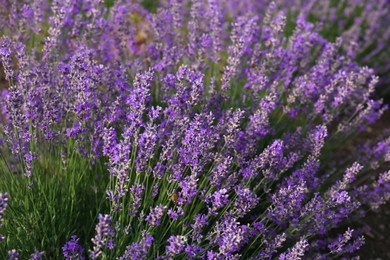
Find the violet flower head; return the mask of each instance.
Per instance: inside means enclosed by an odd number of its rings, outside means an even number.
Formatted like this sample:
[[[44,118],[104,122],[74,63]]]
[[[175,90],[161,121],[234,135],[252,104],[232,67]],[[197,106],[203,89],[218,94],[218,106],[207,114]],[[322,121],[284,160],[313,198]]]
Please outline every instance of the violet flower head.
[[[109,214],[103,215],[100,214],[98,218],[99,222],[96,226],[95,231],[96,229],[96,234],[94,238],[92,238],[92,242],[94,245],[93,250],[90,251],[90,256],[92,259],[96,259],[102,255],[103,253],[103,249],[108,246],[108,243],[110,239],[114,236],[114,231],[112,227],[112,218]]]
[[[166,247],[167,255],[173,256],[177,254],[179,254],[184,250],[186,242],[186,237],[182,236],[172,236],[166,241],[170,244]]]
[[[144,185],[136,184],[138,185],[132,185],[134,186],[130,187],[130,192],[133,200],[132,200],[129,211],[129,215],[134,216],[136,215],[141,205],[142,201],[142,195],[145,189]]]
[[[228,191],[227,189],[223,188],[222,189],[215,192],[208,198],[206,198],[206,202],[210,202],[212,206],[210,209],[211,211],[215,213],[217,210],[224,206],[229,202],[229,198],[227,193]]]
[[[342,204],[346,202],[349,202],[350,201],[350,197],[346,191],[340,191],[342,192],[337,192],[333,195],[335,200],[338,204]]]
[[[12,79],[14,75],[12,57],[12,42],[9,38],[5,37],[0,38],[0,61],[3,66],[6,78],[6,80],[10,80]]]
[[[341,235],[340,234],[337,240],[333,242],[328,246],[332,253],[341,253],[346,245],[352,238],[352,234],[354,230],[353,230],[349,228],[345,231],[345,233]]]
[[[234,203],[234,211],[238,212],[236,213],[238,217],[242,217],[246,214],[250,212],[253,208],[255,208],[259,201],[259,199],[250,189],[242,187],[243,186],[238,186],[237,188],[236,186],[236,191],[237,197]]]
[[[264,240],[266,246],[256,257],[261,259],[261,258],[265,259],[272,258],[272,255],[277,252],[277,250],[283,246],[283,244],[286,240],[286,234],[284,233],[280,234],[278,234],[273,238],[268,239],[270,240]]]
[[[311,148],[312,155],[318,157],[320,154],[321,150],[324,145],[325,141],[325,139],[327,136],[328,135],[326,126],[317,126],[313,132],[309,134],[310,150]]]
[[[79,238],[78,239],[76,235],[74,235],[70,238],[72,239],[69,241],[62,247],[63,255],[67,260],[74,260],[78,259],[82,260],[85,259],[84,254],[84,248],[80,245],[78,244]]]
[[[212,58],[215,62],[219,60],[218,54],[219,54],[222,49],[222,18],[223,20],[220,6],[216,0],[209,0],[208,3],[208,7],[210,8],[207,8],[208,12],[207,15],[210,19],[210,25],[209,25],[212,43],[212,48],[213,52],[212,54]]]
[[[192,239],[195,240],[202,237],[201,233],[202,233],[203,228],[208,224],[207,219],[207,215],[205,214],[197,214],[194,218],[194,224],[191,224],[191,228],[193,229],[192,235]]]
[[[328,193],[329,195],[334,196],[335,193],[346,189],[356,180],[356,176],[363,168],[363,166],[356,162],[352,164],[352,166],[346,169],[344,174],[342,180],[337,181],[329,190]]]
[[[265,148],[263,152],[251,161],[250,166],[247,170],[244,170],[244,177],[253,177],[257,175],[258,169],[261,169],[262,174],[266,177],[270,179],[278,179],[282,169],[283,169],[287,162],[287,160],[283,154],[283,141],[279,140],[275,140],[272,144]]]
[[[42,252],[38,251],[34,252],[32,255],[31,253],[30,260],[42,260],[45,254],[42,250]]]
[[[142,235],[140,242],[131,244],[132,245],[127,246],[124,255],[119,258],[121,260],[130,259],[134,260],[143,259],[147,259],[147,256],[149,252],[150,247],[151,247],[154,240],[152,236],[145,232],[143,232]]]
[[[3,221],[4,213],[8,205],[8,193],[6,192],[4,193],[0,193],[0,227],[2,227],[3,223]],[[4,236],[0,234],[0,242],[4,240]]]
[[[286,253],[284,253],[279,256],[279,260],[301,260],[304,255],[306,249],[309,245],[308,241],[305,239],[301,239],[300,241],[295,244],[293,248],[289,249],[289,251],[286,255]]]
[[[163,215],[166,208],[166,206],[159,205],[154,208],[151,208],[151,210],[149,214],[145,219],[151,226],[159,226],[161,222],[161,218]]]
[[[9,251],[8,252],[8,259],[11,260],[16,260],[20,259],[20,253],[18,253],[18,251],[14,249],[13,249]]]
[[[363,197],[367,202],[373,210],[378,210],[380,206],[384,204],[390,200],[390,171],[386,171],[386,172],[381,173],[376,181],[373,185],[373,188],[369,190],[364,190],[362,195]]]
[[[216,234],[214,240],[216,245],[218,245],[220,254],[226,257],[230,256],[234,253],[240,250],[240,249],[247,241],[248,234],[249,228],[247,225],[241,225],[235,217],[227,215],[224,219],[217,223],[214,230]]]

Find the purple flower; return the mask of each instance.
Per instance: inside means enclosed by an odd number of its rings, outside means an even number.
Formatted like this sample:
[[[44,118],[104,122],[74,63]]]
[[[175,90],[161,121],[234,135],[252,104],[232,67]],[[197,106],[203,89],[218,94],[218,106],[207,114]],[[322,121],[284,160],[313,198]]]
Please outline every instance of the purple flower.
[[[325,141],[325,139],[327,136],[328,135],[326,126],[317,126],[314,131],[309,134],[309,136],[308,140],[310,144],[310,148],[312,155],[318,157],[320,154],[321,150],[324,145]]]
[[[264,250],[260,252],[257,256],[257,258],[261,258],[265,259],[272,258],[272,255],[277,252],[277,249],[281,247],[286,240],[286,235],[284,232],[283,234],[279,234],[274,237],[275,238],[271,238],[268,240],[264,240],[265,245],[266,245]]]
[[[42,260],[44,256],[45,253],[43,252],[38,251],[34,252],[32,255],[31,253],[30,260]]]
[[[138,185],[134,185],[130,188],[130,192],[132,197],[132,201],[130,206],[129,213],[131,216],[135,216],[141,205],[142,201],[142,196],[143,192],[145,189],[144,185],[136,184]]]
[[[140,242],[131,244],[132,245],[127,246],[124,255],[119,258],[121,260],[130,259],[134,260],[143,259],[147,259],[147,255],[152,244],[154,239],[152,236],[145,232],[143,232],[142,235]]]
[[[337,192],[333,194],[334,198],[338,204],[342,204],[346,202],[349,202],[350,200],[350,196],[349,198],[348,192],[344,191],[340,191],[342,192]]]
[[[342,180],[337,181],[329,190],[327,193],[328,194],[332,196],[333,194],[333,197],[335,193],[345,189],[356,179],[356,175],[364,168],[359,163],[355,162],[350,168],[346,169],[343,177]]]
[[[7,37],[2,37],[0,41],[0,62],[2,63],[6,77],[6,80],[9,80],[13,78],[14,74],[13,67],[12,58],[11,53],[12,55],[12,41]]]
[[[203,251],[202,247],[196,245],[192,246],[188,244],[187,245],[185,248],[185,251],[190,259],[193,259],[197,257],[200,253],[201,252]]]
[[[220,189],[222,190],[218,190],[211,195],[209,196],[211,197],[206,198],[206,202],[210,202],[211,204],[211,209],[210,207],[211,212],[209,213],[216,213],[216,211],[222,207],[224,207],[229,201],[228,190],[224,188]]]
[[[361,237],[356,238],[353,242],[348,244],[347,247],[347,249],[349,253],[353,253],[358,250],[364,245],[365,241],[365,240],[364,236],[359,236]]]
[[[284,253],[279,256],[279,260],[301,260],[304,255],[306,249],[309,245],[308,241],[305,239],[301,239],[300,241],[295,244],[293,248],[289,249],[289,251],[286,255],[286,253]]]
[[[20,254],[16,251],[18,250],[13,249],[9,251],[8,252],[8,259],[11,260],[18,260],[20,258]]]
[[[341,253],[343,250],[346,244],[351,240],[353,231],[355,231],[348,228],[348,230],[346,230],[344,234],[340,235],[339,235],[338,239],[330,244],[329,244],[328,248],[330,249],[332,253]]]
[[[257,175],[260,168],[262,173],[266,177],[270,179],[278,179],[280,174],[287,162],[287,158],[283,154],[283,142],[280,140],[275,140],[272,144],[265,148],[263,152],[250,161],[249,167],[243,170],[244,177],[253,177]]]
[[[176,210],[169,209],[167,213],[173,221],[174,220],[175,220],[179,218],[180,217],[185,215],[185,213],[182,207],[178,206]]]
[[[258,30],[257,25],[258,16],[250,17],[242,17],[238,17],[237,21],[233,24],[233,28],[231,36],[232,45],[229,49],[229,57],[222,76],[222,83],[221,87],[222,91],[227,92],[230,88],[230,83],[237,72],[242,57],[245,52],[248,45],[252,42],[252,38],[255,37]]]
[[[163,215],[166,208],[166,206],[159,205],[154,208],[152,208],[151,207],[149,215],[144,219],[152,226],[159,226],[161,222],[161,218]]]
[[[234,211],[238,212],[236,213],[238,217],[242,217],[246,214],[250,212],[253,208],[255,208],[259,201],[259,199],[250,189],[242,187],[243,186],[239,186],[235,189],[237,196],[235,200],[234,205]]]
[[[198,192],[197,187],[197,183],[198,179],[197,176],[193,175],[189,176],[187,176],[181,181],[180,181],[179,185],[181,189],[180,193],[179,191],[179,196],[178,203],[181,205],[185,203],[191,203],[192,199],[197,193]]]
[[[373,184],[371,189],[369,189],[362,187],[361,194],[361,200],[368,204],[374,210],[378,210],[379,206],[384,204],[388,201],[390,200],[390,171],[388,171],[380,174],[378,178]]]
[[[277,193],[272,195],[272,206],[268,209],[268,214],[271,219],[280,224],[286,221],[290,221],[294,223],[298,221],[298,217],[302,209],[303,203],[305,198],[308,191],[305,182],[294,185],[289,185],[286,187],[281,187]]]
[[[63,255],[67,260],[74,260],[78,259],[82,260],[85,259],[84,254],[84,248],[80,245],[78,244],[79,238],[78,239],[76,235],[74,235],[70,238],[72,239],[69,241],[62,247]]]
[[[207,215],[205,214],[197,214],[194,218],[194,222],[195,223],[191,224],[192,232],[192,238],[194,241],[200,238],[202,238],[202,236],[201,234],[204,227],[208,224],[207,219]]]
[[[212,51],[213,49],[212,55],[211,57],[216,63],[219,59],[218,55],[222,49],[222,27],[223,29],[222,22],[223,24],[221,9],[218,3],[218,1],[213,0],[209,0],[208,3],[209,8],[207,8],[208,13],[207,14],[207,15],[210,20],[210,26],[209,24],[212,43]]]
[[[180,236],[170,236],[168,240],[166,241],[170,244],[166,247],[167,254],[171,256],[173,256],[177,254],[179,254],[184,250],[186,242],[186,237],[182,236],[178,235]]]
[[[95,231],[96,229],[96,234],[94,238],[92,238],[92,243],[94,244],[93,249],[94,250],[90,250],[90,256],[92,259],[96,259],[102,255],[104,247],[108,246],[108,243],[110,239],[114,236],[114,231],[112,228],[112,218],[109,214],[103,215],[100,214],[98,218],[99,222],[96,226]]]
[[[215,237],[212,241],[219,247],[219,251],[223,256],[228,257],[234,253],[240,250],[240,249],[247,241],[248,233],[249,229],[247,225],[240,225],[236,218],[232,217],[233,216],[226,215],[222,220],[217,223],[214,229]]]
[[[6,192],[4,193],[0,193],[0,227],[2,227],[3,223],[3,221],[4,213],[8,205],[8,193]],[[0,233],[0,242],[4,240],[4,235],[3,237]]]

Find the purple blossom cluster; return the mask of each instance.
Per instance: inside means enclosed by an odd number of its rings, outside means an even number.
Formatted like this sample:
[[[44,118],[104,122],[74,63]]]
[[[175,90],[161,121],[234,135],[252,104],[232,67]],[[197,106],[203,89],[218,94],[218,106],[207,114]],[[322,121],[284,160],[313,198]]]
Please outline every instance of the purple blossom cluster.
[[[63,255],[67,260],[78,259],[82,260],[85,259],[83,255],[84,253],[84,248],[80,245],[78,244],[79,238],[76,238],[78,237],[74,235],[70,238],[72,239],[69,241],[62,247]]]
[[[109,210],[98,215],[94,235],[81,243],[75,235],[61,247],[65,259],[83,259],[88,256],[92,259],[169,259],[185,257],[193,259],[323,259],[343,256],[352,257],[365,240],[351,229],[335,238],[331,235],[372,209],[376,210],[390,199],[390,140],[386,133],[372,144],[364,145],[359,153],[343,156],[343,149],[353,138],[379,119],[388,106],[375,97],[376,70],[358,64],[355,58],[363,49],[349,45],[369,45],[374,29],[372,22],[362,33],[356,25],[333,40],[327,39],[320,29],[308,19],[311,13],[324,12],[323,1],[312,1],[303,7],[293,4],[302,13],[291,16],[276,3],[266,3],[267,9],[258,1],[243,7],[242,1],[175,1],[161,1],[155,13],[147,10],[137,1],[119,0],[109,7],[101,0],[72,0],[48,2],[37,0],[31,3],[0,1],[10,12],[0,12],[5,22],[0,29],[6,36],[0,37],[0,59],[9,87],[1,93],[3,117],[1,123],[4,139],[1,143],[11,151],[9,160],[16,160],[20,166],[14,174],[25,176],[33,190],[35,176],[34,165],[43,161],[43,151],[61,151],[61,163],[67,165],[67,145],[76,144],[77,153],[92,165],[102,163],[102,173],[110,179],[105,192]],[[0,222],[7,205],[7,193],[0,194]],[[380,22],[384,15],[374,6],[363,15],[372,14]],[[9,259],[19,259],[19,252],[11,249]],[[43,37],[41,45],[34,42],[37,36]],[[377,176],[375,180],[367,180],[367,174]],[[38,251],[34,259],[42,257]]]
[[[98,220],[100,221],[99,222],[96,226],[95,231],[96,229],[96,236],[91,240],[93,244],[93,248],[90,252],[90,256],[92,259],[96,259],[102,256],[103,255],[103,251],[105,248],[112,249],[113,247],[113,243],[111,238],[114,236],[114,231],[112,227],[112,218],[110,215],[106,214],[107,215],[99,215]],[[81,255],[81,248],[76,245],[74,245],[74,250],[78,250]]]
[[[4,193],[0,193],[0,228],[2,227],[4,219],[4,214],[6,209],[8,205],[8,193],[6,192]],[[0,234],[0,242],[2,242],[4,240],[4,236]]]
[[[125,254],[118,259],[124,260],[127,259],[146,259],[147,256],[150,248],[153,243],[154,238],[150,235],[146,233],[142,233],[142,237],[139,243],[134,242],[134,243],[126,247]]]

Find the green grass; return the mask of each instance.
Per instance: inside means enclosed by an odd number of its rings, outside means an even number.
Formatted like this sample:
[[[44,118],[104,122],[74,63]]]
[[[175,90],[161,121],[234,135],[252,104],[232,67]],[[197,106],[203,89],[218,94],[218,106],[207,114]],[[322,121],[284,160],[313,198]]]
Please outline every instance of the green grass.
[[[5,253],[12,249],[17,249],[22,255],[22,259],[26,258],[35,250],[45,251],[46,259],[55,259],[62,254],[61,247],[69,240],[72,235],[76,235],[86,244],[94,234],[98,212],[108,212],[107,203],[105,199],[105,185],[109,182],[101,179],[108,179],[108,174],[103,170],[102,163],[98,163],[93,166],[89,165],[89,160],[80,156],[76,151],[74,144],[68,144],[69,153],[64,164],[59,152],[61,148],[55,146],[37,159],[33,165],[33,176],[31,180],[19,173],[14,173],[8,168],[7,163],[3,159],[0,169],[0,191],[7,191],[9,195],[9,206],[6,211],[4,225],[1,232],[7,239],[0,244],[0,259],[6,259]],[[32,189],[28,185],[32,179],[33,183]],[[83,245],[88,251],[89,245]]]

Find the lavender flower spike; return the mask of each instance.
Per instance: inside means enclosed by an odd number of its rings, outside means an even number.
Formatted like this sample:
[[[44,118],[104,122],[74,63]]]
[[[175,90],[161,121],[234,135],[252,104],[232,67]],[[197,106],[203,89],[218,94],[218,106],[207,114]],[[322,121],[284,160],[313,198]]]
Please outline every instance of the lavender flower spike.
[[[7,209],[8,203],[8,193],[6,192],[4,193],[0,193],[0,228],[2,227],[3,223],[3,218],[6,207]],[[4,235],[3,237],[0,233],[0,243],[3,239],[4,241]]]
[[[107,215],[99,215],[99,222],[96,226],[95,231],[96,229],[96,234],[94,238],[92,238],[92,242],[94,245],[93,250],[90,251],[90,256],[92,259],[96,259],[102,255],[103,254],[103,250],[108,244],[109,239],[113,237],[114,233],[114,231],[112,228],[112,218],[110,215],[106,214]]]
[[[74,235],[70,238],[72,239],[69,241],[62,247],[63,255],[66,259],[67,260],[83,260],[85,259],[83,255],[84,253],[84,248],[80,245],[78,244],[79,238],[78,239],[76,235]]]

